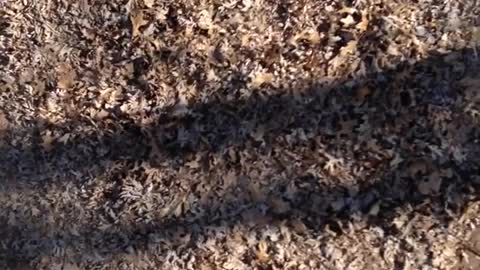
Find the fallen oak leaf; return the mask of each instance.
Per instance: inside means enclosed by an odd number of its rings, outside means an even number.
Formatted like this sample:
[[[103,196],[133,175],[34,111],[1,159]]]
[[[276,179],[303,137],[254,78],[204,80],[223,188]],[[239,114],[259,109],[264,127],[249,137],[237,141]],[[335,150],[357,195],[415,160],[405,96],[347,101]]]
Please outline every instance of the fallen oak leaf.
[[[477,46],[479,46],[480,44],[480,27],[478,26],[476,27],[474,27],[472,31],[471,43],[472,43],[475,55],[475,59],[476,57],[478,60]]]
[[[357,24],[355,28],[361,32],[363,33],[364,32],[368,29],[369,24],[369,20],[366,12],[362,12],[362,17],[360,23]]]
[[[202,10],[199,14],[198,23],[197,21],[197,26],[201,29],[205,30],[209,30],[214,28],[214,24],[212,20],[212,16],[213,16],[209,10]]]
[[[471,40],[473,43],[473,44],[477,46],[480,45],[480,26],[476,26],[478,27],[473,27],[472,33],[472,37]]]
[[[42,141],[41,145],[44,150],[48,152],[49,151],[53,149],[53,147],[52,145],[55,139],[56,138],[52,135],[51,131],[47,131],[43,136],[42,134]]]
[[[2,138],[3,134],[7,131],[9,126],[9,122],[4,113],[0,111],[0,138]]]
[[[268,252],[268,244],[263,240],[262,240],[258,243],[257,248],[255,251],[255,254],[257,261],[261,264],[269,263],[270,259]]]
[[[291,209],[290,203],[280,198],[272,197],[267,201],[267,202],[273,213],[278,214],[283,214],[288,213]]]
[[[354,8],[348,7],[344,7],[338,11],[338,13],[343,14],[347,13],[348,14],[353,14],[357,12],[358,10]]]
[[[321,41],[321,37],[318,32],[318,31],[311,29],[307,29],[298,34],[293,37],[290,42],[291,44],[295,45],[299,42],[298,41],[304,40],[309,42],[312,44],[319,44]]]
[[[346,46],[345,46],[340,49],[340,56],[344,56],[351,55],[355,54],[355,53],[357,50],[357,42],[356,40],[352,40],[348,42]]]
[[[430,175],[429,175],[427,181],[419,180],[417,187],[420,193],[424,195],[434,195],[439,193],[442,183],[442,179],[438,172],[434,172]]]
[[[342,19],[340,19],[340,21],[343,25],[345,27],[349,27],[355,24],[355,20],[352,15],[348,15],[348,16]]]
[[[256,87],[260,87],[261,85],[266,84],[272,83],[274,79],[274,75],[271,73],[258,72],[253,75],[252,84],[252,86]]]
[[[148,21],[144,19],[144,15],[142,11],[141,10],[137,10],[130,15],[130,18],[132,26],[132,36],[133,38],[137,37],[140,33],[140,28],[148,23]]]
[[[363,102],[368,95],[370,95],[371,91],[367,86],[363,86],[357,91],[356,95],[358,100],[362,102]]]
[[[151,8],[154,6],[155,2],[155,0],[143,0],[143,3],[146,7]]]
[[[59,88],[66,89],[71,88],[73,85],[77,75],[75,70],[69,65],[65,63],[63,63],[58,66],[56,70],[57,74],[57,85]]]

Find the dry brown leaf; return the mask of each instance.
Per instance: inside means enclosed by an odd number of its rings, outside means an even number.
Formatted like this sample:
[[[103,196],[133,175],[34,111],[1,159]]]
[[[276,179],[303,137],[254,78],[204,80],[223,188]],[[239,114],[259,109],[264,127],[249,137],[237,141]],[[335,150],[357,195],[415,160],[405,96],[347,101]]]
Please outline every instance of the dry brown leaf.
[[[265,201],[265,197],[264,193],[259,185],[260,184],[258,184],[254,182],[250,182],[249,185],[249,189],[251,198],[253,202],[261,202]]]
[[[476,26],[478,27],[473,27],[472,32],[472,40],[473,44],[477,45],[476,46],[480,45],[480,26]]]
[[[355,24],[355,20],[352,15],[348,15],[348,16],[340,20],[340,21],[343,25],[345,27],[349,27]]]
[[[154,6],[155,0],[143,0],[144,5],[149,8],[152,8]]]
[[[478,87],[480,90],[480,78],[479,78],[466,77],[459,81],[462,86],[471,87]]]
[[[309,42],[312,44],[319,44],[321,41],[321,37],[317,31],[313,29],[307,29],[298,34],[293,37],[290,43],[294,44],[294,45],[298,43],[299,41],[304,40]]]
[[[270,258],[268,252],[268,245],[265,240],[261,240],[258,244],[257,248],[255,251],[256,258],[259,263],[262,264],[268,263],[270,260]]]
[[[252,82],[253,87],[259,87],[264,84],[268,84],[273,82],[274,78],[274,75],[271,73],[257,72],[254,76]]]
[[[301,234],[306,233],[308,229],[306,225],[299,219],[295,219],[291,222],[295,232],[296,232]]]
[[[352,14],[358,11],[357,9],[349,7],[344,7],[338,11],[341,14],[346,14],[344,13],[351,14]]]
[[[42,136],[42,141],[41,146],[42,146],[44,150],[48,151],[52,150],[53,147],[52,144],[54,142],[55,138],[51,133],[52,132],[48,131],[43,135]]]
[[[364,32],[368,29],[369,21],[367,14],[364,12],[362,12],[362,17],[361,22],[357,24],[355,28],[359,30],[360,32]]]
[[[265,127],[262,125],[260,125],[252,134],[253,139],[256,141],[263,141],[263,139],[265,132]]]
[[[362,101],[369,95],[370,95],[371,91],[370,90],[367,86],[364,86],[360,88],[357,92],[357,98]]]
[[[131,61],[131,63],[128,63],[124,65],[122,70],[122,74],[129,77],[133,77],[132,76],[134,73],[134,65]]]
[[[380,203],[378,202],[374,204],[373,205],[370,209],[369,211],[369,215],[373,216],[377,216],[379,214],[380,210]]]
[[[249,43],[251,38],[252,38],[252,35],[250,34],[243,34],[242,36],[241,34],[240,42],[241,40],[241,45],[242,47],[246,47]]]
[[[70,138],[71,134],[69,133],[67,133],[65,134],[59,138],[58,137],[58,142],[60,142],[66,144]]]
[[[56,72],[57,70],[57,83],[58,87],[63,89],[67,89],[72,87],[76,78],[76,72],[69,64],[63,63],[58,66]]]
[[[417,187],[420,193],[426,195],[432,195],[437,194],[440,190],[442,182],[442,179],[440,175],[437,171],[435,171],[428,177],[427,181],[425,181],[419,180]]]
[[[290,204],[282,199],[274,197],[272,197],[268,200],[268,204],[272,211],[273,212],[276,214],[283,214],[289,212],[291,209]]]
[[[357,42],[356,40],[352,40],[348,42],[346,46],[342,47],[340,50],[340,55],[343,56],[347,56],[353,54],[355,54],[357,50]]]
[[[35,77],[34,70],[30,68],[27,68],[21,72],[19,76],[19,82],[23,84],[26,83],[32,82],[33,81]]]
[[[421,159],[419,159],[412,162],[409,167],[408,170],[411,176],[414,176],[419,173],[424,174],[426,174],[428,171],[428,164],[425,160]]]
[[[103,109],[102,109],[98,111],[97,111],[95,115],[95,119],[100,120],[105,119],[107,116],[108,118],[109,112]]]
[[[144,15],[142,11],[138,10],[140,11],[133,12],[130,16],[130,18],[132,25],[132,37],[134,38],[140,35],[140,28],[148,23],[148,21],[144,19]]]
[[[202,10],[199,14],[199,18],[197,23],[198,27],[204,30],[209,30],[214,28],[214,25],[212,19],[212,15],[210,11],[208,10]]]
[[[220,81],[220,78],[218,77],[213,69],[210,69],[207,74],[207,81],[211,82],[212,81]]]
[[[4,133],[8,130],[9,126],[9,122],[4,113],[0,111],[0,139]]]
[[[34,267],[27,263],[22,262],[17,264],[13,267],[10,268],[13,270],[35,270],[35,267]]]
[[[402,55],[398,46],[393,43],[391,43],[388,47],[386,53],[389,55],[397,56],[401,56]]]
[[[464,87],[466,87],[465,92],[465,98],[471,102],[474,102],[480,99],[480,79],[478,78],[466,77],[460,81],[460,85]]]
[[[331,175],[335,175],[340,171],[342,170],[342,167],[344,163],[343,159],[339,158],[333,158],[335,157],[328,156],[328,160],[324,166],[324,169],[328,171]]]

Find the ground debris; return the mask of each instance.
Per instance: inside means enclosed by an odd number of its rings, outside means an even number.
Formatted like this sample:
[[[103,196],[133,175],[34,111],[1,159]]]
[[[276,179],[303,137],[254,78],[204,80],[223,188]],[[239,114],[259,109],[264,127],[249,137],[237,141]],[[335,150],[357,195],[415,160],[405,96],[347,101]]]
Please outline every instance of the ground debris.
[[[480,181],[480,76],[478,15],[480,8],[475,1],[337,1],[268,1],[260,0],[210,1],[155,1],[151,0],[107,1],[5,1],[0,4],[0,247],[0,269],[365,269],[478,269],[479,262],[478,221]]]

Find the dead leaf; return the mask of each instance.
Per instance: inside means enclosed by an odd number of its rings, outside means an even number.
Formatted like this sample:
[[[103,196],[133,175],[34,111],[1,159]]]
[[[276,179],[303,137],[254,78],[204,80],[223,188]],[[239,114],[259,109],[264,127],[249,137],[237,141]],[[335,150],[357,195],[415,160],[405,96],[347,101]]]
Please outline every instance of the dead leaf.
[[[356,13],[358,10],[354,8],[348,7],[344,7],[338,11],[341,14],[346,14],[344,13],[351,14]]]
[[[475,102],[476,100],[480,99],[480,79],[478,78],[466,77],[460,81],[460,85],[464,87],[466,87],[465,92],[465,98],[471,102]]]
[[[298,34],[293,37],[290,43],[294,44],[294,45],[303,40],[307,41],[312,44],[319,44],[321,41],[321,37],[317,31],[313,29],[307,29]]]
[[[361,101],[363,101],[369,94],[370,96],[371,91],[370,90],[367,86],[364,86],[360,88],[357,92],[357,98]]]
[[[210,11],[208,10],[202,10],[199,14],[199,19],[197,23],[198,27],[204,30],[209,30],[214,28],[214,25],[212,19],[212,15]]]
[[[265,201],[265,197],[264,193],[259,185],[260,184],[258,184],[254,182],[250,182],[248,188],[249,186],[250,195],[252,199],[253,202],[261,202]]]
[[[397,56],[401,56],[402,55],[400,50],[398,46],[394,43],[391,43],[388,47],[386,53],[389,55]]]
[[[480,26],[476,26],[478,27],[473,27],[472,32],[472,37],[471,41],[476,45],[480,45]]]
[[[420,193],[424,195],[432,195],[437,194],[440,190],[442,182],[442,179],[438,172],[434,172],[428,177],[427,181],[420,181],[417,185],[417,187]]]
[[[144,15],[142,11],[135,11],[137,12],[132,12],[131,16],[130,14],[130,18],[132,25],[132,37],[134,38],[140,35],[140,28],[148,23],[148,21],[144,19]]]
[[[265,132],[265,127],[262,125],[260,125],[251,135],[255,141],[263,141],[263,139]]]
[[[256,258],[259,263],[262,264],[268,263],[270,260],[270,258],[268,252],[268,244],[263,240],[262,240],[258,243],[257,248],[255,251]]]
[[[290,211],[291,209],[290,204],[282,199],[281,198],[271,197],[268,201],[268,205],[269,205],[273,213],[278,214],[284,214]]]
[[[52,134],[51,131],[47,131],[43,136],[42,134],[42,141],[41,146],[42,146],[44,150],[48,151],[52,150],[53,147],[52,144],[54,142],[55,138]]]
[[[378,202],[374,204],[373,205],[370,209],[369,211],[369,215],[373,216],[377,216],[379,214],[380,210],[380,203]]]
[[[340,20],[340,21],[343,25],[345,27],[349,27],[355,24],[355,20],[352,15],[348,15],[348,16]]]
[[[0,111],[0,139],[3,135],[8,130],[9,126],[9,122],[4,113]]]
[[[469,87],[479,87],[480,89],[480,78],[466,77],[459,81],[462,86]]]
[[[368,29],[369,21],[367,14],[364,12],[362,12],[362,17],[361,22],[357,24],[355,28],[359,30],[360,32],[364,32]]]
[[[13,270],[34,270],[35,268],[29,264],[25,262],[19,262],[21,263],[18,263],[14,266],[10,268]]]
[[[329,158],[328,156],[328,160],[324,166],[324,169],[328,171],[330,174],[334,175],[340,170],[341,170],[344,163],[343,159],[339,158],[335,158],[330,156]]]
[[[35,75],[34,70],[30,68],[27,68],[21,72],[19,76],[19,82],[22,84],[29,83],[33,81],[35,77]]]
[[[254,74],[252,82],[253,87],[259,87],[264,84],[268,84],[273,82],[274,78],[274,75],[270,73],[258,72]]]
[[[299,219],[293,219],[291,223],[295,231],[296,232],[301,234],[306,233],[308,229],[306,225]]]
[[[422,159],[419,159],[412,162],[409,167],[408,170],[411,176],[414,176],[418,174],[418,173],[425,174],[428,172],[428,165],[426,161]]]
[[[63,89],[67,89],[72,87],[76,78],[76,72],[69,64],[63,63],[58,66],[56,70],[57,74],[57,85],[58,87]]]
[[[102,109],[98,111],[97,111],[95,115],[95,119],[100,120],[105,119],[107,116],[108,118],[109,112],[103,109]]]
[[[213,69],[210,69],[207,74],[207,81],[211,82],[212,81],[220,81],[220,78],[218,77]]]
[[[154,6],[155,0],[143,0],[144,5],[149,8],[152,8]]]
[[[356,53],[357,49],[357,42],[356,40],[352,40],[348,42],[346,46],[342,47],[340,50],[340,56],[346,56],[351,55]]]

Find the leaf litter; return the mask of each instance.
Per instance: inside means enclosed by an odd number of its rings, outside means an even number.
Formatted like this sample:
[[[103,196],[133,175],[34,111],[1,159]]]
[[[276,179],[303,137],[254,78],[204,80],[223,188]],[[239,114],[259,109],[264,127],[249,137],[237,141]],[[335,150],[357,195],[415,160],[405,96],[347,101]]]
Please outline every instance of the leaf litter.
[[[473,1],[268,1],[264,0],[234,1],[50,1],[6,1],[0,4],[0,152],[0,269],[478,269],[478,237],[480,130],[478,5]]]

